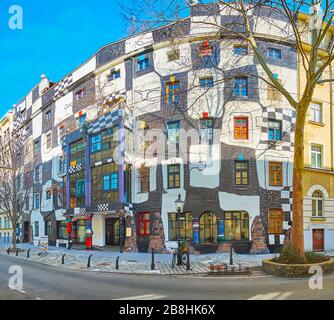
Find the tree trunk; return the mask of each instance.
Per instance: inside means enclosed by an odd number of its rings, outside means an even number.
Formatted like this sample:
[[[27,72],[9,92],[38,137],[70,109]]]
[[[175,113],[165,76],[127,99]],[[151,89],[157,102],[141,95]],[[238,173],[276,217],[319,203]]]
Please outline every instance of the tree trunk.
[[[14,250],[18,249],[16,247],[17,242],[16,235],[16,228],[14,228],[12,232],[12,242],[13,250]]]
[[[304,128],[306,116],[306,112],[307,108],[306,105],[301,105],[297,114],[295,133],[295,145],[294,162],[293,185],[293,206],[292,233],[292,245],[301,257],[304,257],[304,234],[303,211],[303,196],[304,198],[303,189],[304,163]]]

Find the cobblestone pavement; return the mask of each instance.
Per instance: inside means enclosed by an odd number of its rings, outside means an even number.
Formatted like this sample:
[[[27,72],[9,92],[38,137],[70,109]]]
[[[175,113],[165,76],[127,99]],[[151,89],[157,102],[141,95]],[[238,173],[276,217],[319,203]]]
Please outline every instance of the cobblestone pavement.
[[[68,250],[64,248],[49,247],[49,253],[45,256],[40,256],[38,247],[26,244],[22,244],[17,246],[25,251],[19,253],[17,258],[43,264],[50,265],[60,268],[75,270],[112,273],[171,275],[206,274],[211,270],[213,266],[225,266],[226,272],[247,272],[249,268],[257,267],[262,265],[262,260],[270,258],[276,255],[245,255],[233,254],[233,265],[230,265],[230,257],[228,253],[224,253],[204,255],[190,255],[191,270],[186,270],[186,266],[177,266],[172,269],[172,255],[168,254],[164,255],[160,254],[155,254],[155,270],[151,270],[151,254],[147,253],[126,253],[93,251],[77,250]],[[0,255],[7,255],[6,248],[3,244],[0,248]],[[90,268],[87,267],[88,259],[89,255],[92,255]],[[116,260],[119,256],[119,269],[116,269]],[[30,249],[30,259],[27,258],[27,250]],[[64,254],[64,264],[62,264],[62,258]],[[10,256],[17,256],[14,252]]]

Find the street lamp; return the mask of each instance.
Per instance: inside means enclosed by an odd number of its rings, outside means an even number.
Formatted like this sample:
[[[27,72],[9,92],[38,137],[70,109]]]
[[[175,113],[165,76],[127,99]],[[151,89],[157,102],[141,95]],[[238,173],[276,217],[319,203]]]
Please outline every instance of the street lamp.
[[[181,221],[183,221],[185,217],[184,216],[184,211],[183,213],[184,206],[184,202],[181,197],[181,194],[179,194],[178,198],[175,202],[176,209],[177,213],[176,217],[177,227],[177,241],[178,245],[177,260],[177,264],[178,266],[182,265],[182,264],[181,243],[183,239],[182,240],[181,233]]]

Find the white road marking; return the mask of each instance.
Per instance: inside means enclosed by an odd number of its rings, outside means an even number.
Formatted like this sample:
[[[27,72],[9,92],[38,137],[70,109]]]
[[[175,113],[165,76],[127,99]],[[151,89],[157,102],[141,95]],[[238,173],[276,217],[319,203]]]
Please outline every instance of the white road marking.
[[[19,289],[17,289],[15,290],[21,293],[26,294],[26,291]]]
[[[153,294],[146,294],[148,295],[144,295],[128,297],[117,299],[112,299],[115,300],[160,300],[167,297],[168,296]]]
[[[278,298],[277,296],[276,300],[284,300],[291,296],[293,293],[294,292],[286,292],[284,293],[282,293]]]
[[[36,296],[36,300],[43,300],[41,298],[37,297]]]
[[[273,293],[262,294],[254,296],[248,299],[249,300],[271,300],[280,295],[282,293],[278,292],[271,292]]]

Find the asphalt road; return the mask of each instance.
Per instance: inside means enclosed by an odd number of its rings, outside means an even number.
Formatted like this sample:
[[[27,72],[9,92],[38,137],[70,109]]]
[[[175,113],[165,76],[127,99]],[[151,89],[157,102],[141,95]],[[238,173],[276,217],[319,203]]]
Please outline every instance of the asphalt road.
[[[334,274],[324,277],[322,290],[309,290],[308,279],[292,279],[278,278],[265,275],[259,272],[251,276],[217,277],[199,277],[189,276],[185,277],[157,276],[145,276],[110,274],[65,270],[20,260],[13,257],[0,256],[0,300],[86,300],[90,299],[107,300],[118,299],[131,300],[197,300],[201,299],[216,300],[254,300],[323,299],[330,300],[334,299]],[[23,273],[23,287],[21,291],[9,289],[8,282],[10,277],[9,268],[14,265],[21,266]]]

